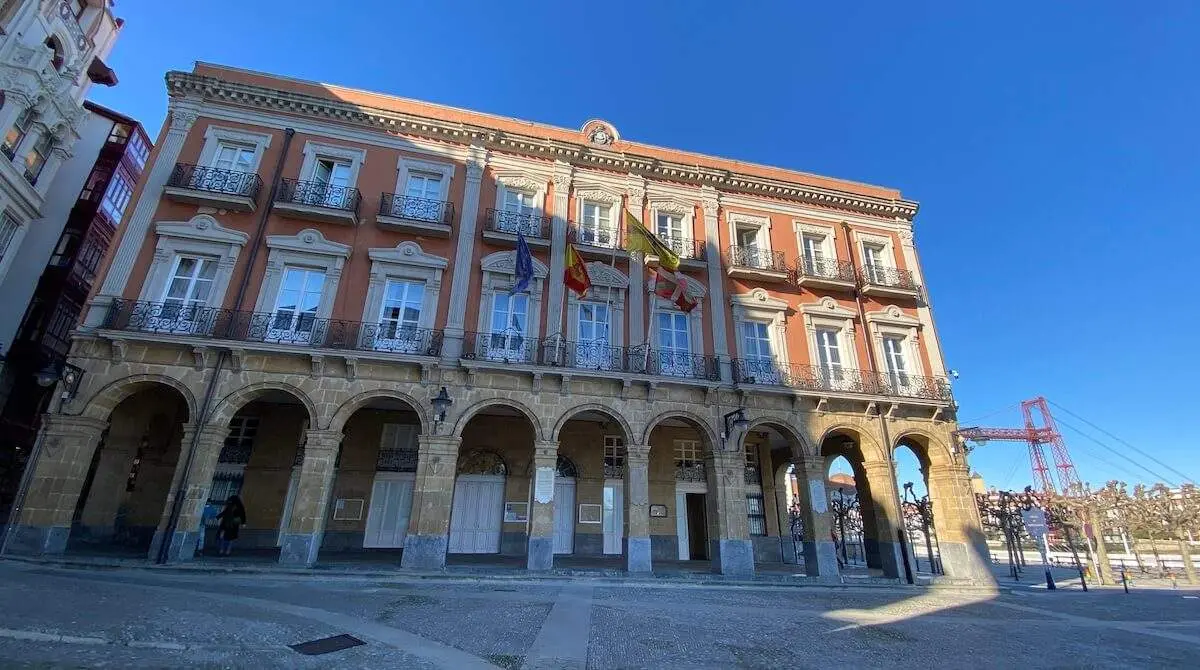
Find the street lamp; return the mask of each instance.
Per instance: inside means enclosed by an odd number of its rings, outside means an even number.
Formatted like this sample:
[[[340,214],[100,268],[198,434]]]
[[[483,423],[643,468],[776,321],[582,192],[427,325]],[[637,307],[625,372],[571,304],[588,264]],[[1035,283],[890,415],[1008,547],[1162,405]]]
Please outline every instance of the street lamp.
[[[744,408],[740,408],[727,413],[723,416],[724,430],[722,437],[723,451],[733,451],[729,446],[731,442],[735,449],[741,433],[745,432],[750,427],[750,422],[746,416]]]
[[[445,419],[448,408],[452,405],[453,400],[449,395],[446,387],[442,386],[437,396],[431,399],[431,404],[434,410],[434,420],[433,433],[436,434],[439,426]]]

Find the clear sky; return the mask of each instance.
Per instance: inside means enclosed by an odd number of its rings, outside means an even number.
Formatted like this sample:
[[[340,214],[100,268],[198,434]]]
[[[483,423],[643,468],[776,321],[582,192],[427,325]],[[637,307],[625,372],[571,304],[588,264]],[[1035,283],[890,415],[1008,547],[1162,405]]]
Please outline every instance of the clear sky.
[[[1200,77],[1200,4],[1191,0],[1042,2],[871,1],[537,3],[251,0],[190,2],[120,0],[117,10],[128,22],[110,60],[121,85],[92,92],[94,100],[141,119],[154,135],[166,112],[163,72],[203,60],[361,88],[574,128],[593,116],[609,120],[628,139],[896,187],[921,204],[915,232],[947,361],[962,377],[954,384],[963,424],[1019,426],[1018,401],[1040,394],[1193,477],[1200,477],[1191,382],[1200,380]],[[1066,440],[1083,479],[1097,485],[1110,478],[1153,481],[1154,477],[1064,425]],[[1031,479],[1022,444],[991,443],[974,452],[971,463],[991,484],[1019,488]],[[1058,410],[1057,418],[1140,460],[1121,444]],[[1180,479],[1152,462],[1150,469]]]

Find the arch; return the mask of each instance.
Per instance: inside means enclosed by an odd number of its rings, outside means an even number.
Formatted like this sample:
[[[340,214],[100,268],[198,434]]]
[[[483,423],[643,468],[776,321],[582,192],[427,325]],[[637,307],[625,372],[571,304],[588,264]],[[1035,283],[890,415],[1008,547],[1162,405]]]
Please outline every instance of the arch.
[[[64,64],[66,55],[62,40],[56,34],[50,34],[43,44],[52,51],[51,62],[53,69],[57,72],[61,72]]]
[[[945,442],[927,431],[917,428],[911,428],[902,432],[895,438],[891,454],[894,459],[894,452],[904,443],[909,447],[926,468],[932,465],[949,465],[954,463],[953,454]]]
[[[535,413],[522,403],[504,398],[492,398],[480,401],[463,411],[455,423],[453,435],[462,438],[462,432],[471,419],[482,410],[490,406],[506,406],[516,410],[523,414],[534,428],[535,440],[544,440],[544,430]]]
[[[668,410],[656,416],[648,422],[643,435],[642,444],[649,445],[651,435],[655,427],[662,421],[668,418],[682,418],[694,424],[695,428],[699,431],[707,442],[710,451],[717,451],[719,442],[709,422],[696,414],[683,410]]]
[[[506,476],[508,472],[508,466],[501,456],[495,450],[485,449],[472,449],[459,457],[456,468],[456,475],[469,474],[497,475]]]
[[[628,442],[635,439],[635,434],[623,415],[612,408],[598,403],[590,403],[570,408],[559,418],[554,427],[550,437],[551,441],[557,441],[562,429],[574,416],[587,411],[601,412],[619,424],[624,434],[624,439]]]
[[[865,432],[859,427],[849,424],[836,424],[825,430],[817,444],[818,454],[822,451],[826,440],[836,433],[848,434],[859,445],[864,461],[871,460],[884,459],[885,455],[878,442],[869,433]]]
[[[167,386],[180,393],[187,405],[188,421],[196,420],[197,408],[194,396],[190,389],[177,379],[157,374],[139,374],[122,378],[112,382],[99,390],[87,401],[79,416],[106,421],[116,406],[129,397],[156,384]]]
[[[579,476],[577,467],[573,461],[567,457],[559,454],[556,461],[555,476],[563,478],[578,478]]]
[[[741,438],[741,443],[744,449],[745,440],[749,433],[759,426],[767,426],[779,432],[794,445],[799,445],[799,454],[793,446],[793,456],[815,456],[820,452],[806,439],[803,433],[785,421],[769,416],[751,417],[748,429]]]
[[[428,434],[428,419],[423,405],[410,395],[391,389],[378,389],[359,393],[342,403],[335,412],[326,429],[332,431],[341,432],[345,424],[356,411],[364,407],[371,401],[378,398],[383,398],[396,400],[406,403],[418,417],[422,434]]]
[[[212,425],[223,426],[227,425],[237,411],[263,393],[272,390],[285,392],[299,400],[306,410],[309,418],[310,426],[320,426],[320,417],[309,395],[299,388],[283,382],[260,382],[243,387],[228,394],[215,405],[208,422]]]

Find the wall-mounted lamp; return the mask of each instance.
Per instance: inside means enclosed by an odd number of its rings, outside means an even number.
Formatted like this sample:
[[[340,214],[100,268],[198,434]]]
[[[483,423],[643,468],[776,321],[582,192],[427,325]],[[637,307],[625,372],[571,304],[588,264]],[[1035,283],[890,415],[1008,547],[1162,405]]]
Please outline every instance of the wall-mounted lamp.
[[[437,396],[431,399],[431,404],[434,410],[434,422],[433,431],[435,435],[439,426],[445,419],[448,408],[452,405],[453,400],[449,395],[446,387],[442,386]]]
[[[49,388],[61,381],[62,385],[59,404],[61,410],[61,403],[73,399],[76,393],[83,375],[83,370],[77,366],[64,362],[56,362],[52,361],[35,375],[37,384],[44,388]]]
[[[731,451],[731,443],[735,449],[742,433],[749,429],[750,423],[746,416],[744,408],[740,408],[723,415],[724,431],[722,434],[722,451]]]

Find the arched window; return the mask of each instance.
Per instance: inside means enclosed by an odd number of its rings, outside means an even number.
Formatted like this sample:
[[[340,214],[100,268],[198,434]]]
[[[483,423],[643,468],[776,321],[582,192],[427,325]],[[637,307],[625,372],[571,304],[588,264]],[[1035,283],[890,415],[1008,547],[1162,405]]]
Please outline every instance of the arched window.
[[[569,459],[563,456],[558,456],[556,463],[556,476],[560,478],[578,478],[578,472],[574,463]]]
[[[57,36],[51,35],[46,40],[44,44],[48,48],[53,52],[52,61],[52,65],[56,71],[61,71],[65,59],[63,47]]]

